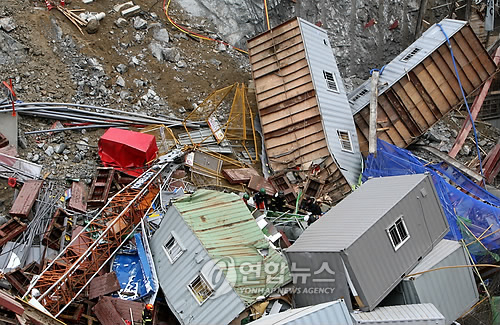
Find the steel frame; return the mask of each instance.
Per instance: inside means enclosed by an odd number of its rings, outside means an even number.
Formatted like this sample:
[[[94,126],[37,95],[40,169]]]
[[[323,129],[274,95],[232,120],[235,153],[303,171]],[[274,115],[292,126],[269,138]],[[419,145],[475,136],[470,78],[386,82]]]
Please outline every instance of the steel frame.
[[[114,254],[117,249],[125,242],[136,227],[150,206],[150,204],[160,190],[161,174],[167,165],[160,166],[155,165],[111,198],[108,202],[82,230],[46,268],[40,275],[34,278],[26,294],[30,293],[32,288],[36,288],[43,294],[37,299],[49,312],[58,317],[62,312],[83,290],[93,278]]]

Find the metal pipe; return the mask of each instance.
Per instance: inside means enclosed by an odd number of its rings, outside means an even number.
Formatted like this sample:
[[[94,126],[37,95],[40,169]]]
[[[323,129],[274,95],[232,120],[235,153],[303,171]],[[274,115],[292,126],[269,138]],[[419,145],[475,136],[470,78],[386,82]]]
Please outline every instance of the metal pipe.
[[[71,130],[89,129],[94,128],[102,128],[117,127],[121,127],[128,126],[125,124],[96,124],[94,125],[80,126],[63,128],[33,131],[24,132],[24,134],[28,135],[29,134],[35,134],[51,132],[55,132]]]

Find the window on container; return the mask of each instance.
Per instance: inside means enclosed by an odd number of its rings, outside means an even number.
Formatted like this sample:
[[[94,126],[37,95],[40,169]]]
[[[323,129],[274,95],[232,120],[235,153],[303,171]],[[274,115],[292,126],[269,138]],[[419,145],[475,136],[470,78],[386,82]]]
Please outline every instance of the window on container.
[[[323,72],[327,87],[328,90],[335,92],[339,92],[339,90],[337,82],[335,76],[332,72],[330,72],[323,70]]]
[[[188,286],[189,290],[200,305],[204,303],[214,292],[214,290],[203,276],[203,275],[199,274]]]
[[[403,219],[401,216],[400,218],[396,220],[394,224],[390,226],[387,230],[389,236],[392,244],[395,250],[399,249],[409,238],[410,237],[407,229]]]
[[[421,48],[415,47],[407,54],[400,60],[403,62],[407,62],[421,50]]]
[[[166,241],[163,247],[166,254],[168,258],[172,264],[182,255],[185,249],[184,248],[176,237],[175,234],[172,233]]]
[[[353,153],[353,149],[351,137],[349,131],[341,130],[337,130],[338,137],[341,145],[341,149],[344,151],[350,152]]]
[[[352,103],[356,101],[363,96],[369,92],[367,89],[363,89],[359,92],[350,100]]]

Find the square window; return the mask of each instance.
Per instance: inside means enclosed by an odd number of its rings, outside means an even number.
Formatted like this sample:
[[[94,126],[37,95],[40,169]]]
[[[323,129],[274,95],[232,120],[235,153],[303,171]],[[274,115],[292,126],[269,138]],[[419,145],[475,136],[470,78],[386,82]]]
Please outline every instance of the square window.
[[[347,151],[353,153],[353,148],[351,139],[349,131],[337,130],[338,137],[341,145],[341,148],[343,151]]]
[[[407,229],[403,219],[401,216],[400,218],[395,221],[394,224],[390,226],[387,230],[390,239],[393,246],[395,250],[398,250],[409,238],[410,237]]]
[[[163,247],[166,254],[168,258],[172,264],[182,255],[185,249],[181,246],[175,235],[172,233],[169,237],[165,243]]]
[[[323,72],[327,87],[328,90],[339,93],[339,91],[336,79],[334,74],[330,72],[323,70]]]
[[[203,275],[199,274],[188,286],[188,288],[195,298],[200,305],[204,303],[213,293],[214,291],[213,289],[203,276]]]

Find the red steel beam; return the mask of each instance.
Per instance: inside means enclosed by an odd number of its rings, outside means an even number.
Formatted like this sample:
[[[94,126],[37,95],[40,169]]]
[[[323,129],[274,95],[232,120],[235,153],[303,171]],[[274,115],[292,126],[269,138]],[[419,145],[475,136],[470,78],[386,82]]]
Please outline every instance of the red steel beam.
[[[454,159],[462,147],[469,133],[472,128],[472,124],[470,120],[469,116],[467,116],[462,127],[457,136],[455,140],[454,144],[448,155]],[[471,111],[472,120],[475,121],[485,99],[489,90],[491,84],[493,80],[494,76],[491,76],[484,84],[481,89],[480,93],[476,97],[474,101],[472,106]],[[498,47],[494,55],[493,60],[498,67],[500,60],[500,47]]]

